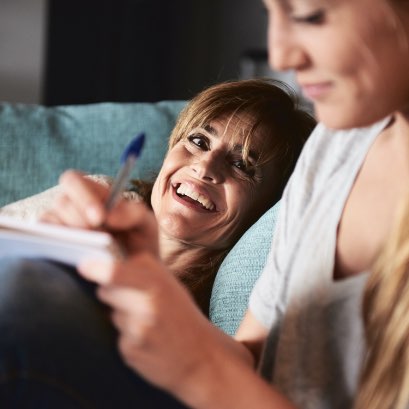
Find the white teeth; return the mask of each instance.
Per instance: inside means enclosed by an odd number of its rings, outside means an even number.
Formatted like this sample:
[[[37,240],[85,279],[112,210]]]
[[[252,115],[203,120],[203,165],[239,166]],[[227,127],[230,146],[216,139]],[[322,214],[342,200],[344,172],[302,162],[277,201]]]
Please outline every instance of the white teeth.
[[[192,191],[190,195],[189,195],[192,199],[197,201],[200,195],[198,192]]]
[[[213,204],[209,199],[195,191],[190,187],[187,185],[181,184],[177,189],[177,193],[181,195],[189,196],[192,199],[199,202],[204,207],[209,210],[213,210],[214,209],[214,205]]]

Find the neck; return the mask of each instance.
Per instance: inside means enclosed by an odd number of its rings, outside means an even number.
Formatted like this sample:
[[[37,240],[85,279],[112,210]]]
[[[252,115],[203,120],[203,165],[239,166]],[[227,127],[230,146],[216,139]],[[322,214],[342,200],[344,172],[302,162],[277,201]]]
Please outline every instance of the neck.
[[[221,249],[219,252],[210,251],[208,248],[201,246],[196,246],[185,243],[168,236],[160,231],[159,236],[160,255],[165,264],[174,275],[187,287],[204,314],[208,315],[209,302],[215,274],[224,253]]]
[[[183,278],[193,266],[196,260],[203,259],[208,254],[208,250],[204,247],[194,246],[188,244],[167,236],[160,231],[159,238],[160,256],[170,270],[178,277]]]

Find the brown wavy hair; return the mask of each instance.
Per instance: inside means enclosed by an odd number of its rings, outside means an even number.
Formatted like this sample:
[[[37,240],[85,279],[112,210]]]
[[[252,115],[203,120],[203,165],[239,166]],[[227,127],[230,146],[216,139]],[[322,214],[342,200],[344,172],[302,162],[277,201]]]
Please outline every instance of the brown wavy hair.
[[[251,79],[225,82],[209,87],[190,100],[179,115],[175,126],[170,136],[169,145],[169,150],[181,140],[186,139],[193,128],[204,127],[213,121],[222,118],[229,118],[234,115],[238,121],[231,141],[233,145],[238,138],[243,148],[243,158],[246,162],[255,135],[262,136],[263,140],[263,148],[255,166],[261,166],[267,162],[274,160],[277,182],[271,189],[271,201],[254,213],[248,225],[243,225],[239,236],[280,198],[284,188],[293,170],[303,146],[316,124],[315,119],[301,107],[294,91],[288,86],[282,82],[270,79]],[[232,243],[231,247],[208,255],[205,260],[197,260],[189,271],[185,272],[182,281],[190,288],[199,304],[207,307],[216,271],[227,253],[235,243]],[[149,204],[153,183],[138,182],[138,191]]]

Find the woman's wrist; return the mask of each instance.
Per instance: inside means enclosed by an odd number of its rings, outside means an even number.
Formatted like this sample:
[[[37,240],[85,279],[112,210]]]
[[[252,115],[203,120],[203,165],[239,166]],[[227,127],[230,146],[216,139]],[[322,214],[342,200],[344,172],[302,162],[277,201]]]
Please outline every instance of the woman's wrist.
[[[233,408],[238,409],[246,409],[250,408],[265,409],[297,409],[292,404],[271,385],[262,379],[246,362],[235,356],[231,355],[228,357],[216,357],[217,353],[213,358],[204,363],[188,381],[179,387],[176,396],[191,408],[198,409],[229,409]]]
[[[228,396],[236,390],[236,385],[239,380],[235,379],[237,377],[242,378],[243,373],[247,371],[257,379],[258,375],[254,372],[252,354],[241,344],[214,327],[209,326],[204,331],[205,335],[201,337],[201,343],[202,347],[197,349],[199,354],[197,360],[185,374],[184,378],[181,382],[177,382],[174,389],[171,392],[190,407],[200,409],[219,407]],[[227,398],[226,403],[231,402],[231,398]]]

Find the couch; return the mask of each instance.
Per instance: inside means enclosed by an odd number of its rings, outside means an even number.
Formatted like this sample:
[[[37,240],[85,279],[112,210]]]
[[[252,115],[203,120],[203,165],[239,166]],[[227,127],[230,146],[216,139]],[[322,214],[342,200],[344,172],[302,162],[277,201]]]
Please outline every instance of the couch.
[[[160,168],[167,146],[167,140],[178,114],[184,105],[185,101],[162,101],[155,103],[103,103],[80,105],[49,107],[35,105],[0,103],[0,207],[38,193],[57,184],[59,175],[68,168],[75,168],[91,174],[115,175],[119,164],[118,159],[124,147],[134,135],[142,131],[146,132],[146,139],[144,151],[133,174],[135,178],[152,179]],[[279,206],[279,203],[265,213],[244,235],[226,257],[217,274],[210,303],[210,320],[228,334],[234,334],[246,309],[250,291],[260,273],[268,253]]]

